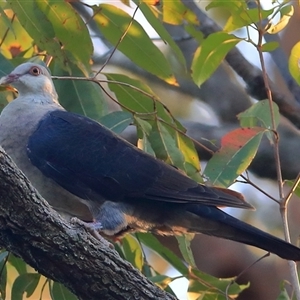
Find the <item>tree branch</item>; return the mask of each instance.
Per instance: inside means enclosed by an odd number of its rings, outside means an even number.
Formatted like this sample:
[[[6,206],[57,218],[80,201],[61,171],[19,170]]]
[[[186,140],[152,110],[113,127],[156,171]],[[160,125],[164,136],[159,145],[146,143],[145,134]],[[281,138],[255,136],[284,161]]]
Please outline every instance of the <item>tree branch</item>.
[[[152,283],[128,263],[122,260],[117,253],[106,240],[97,240],[77,225],[73,225],[64,221],[35,190],[22,172],[18,170],[6,153],[0,147],[0,245],[20,257],[40,273],[54,280],[62,283],[81,299],[176,299]]]

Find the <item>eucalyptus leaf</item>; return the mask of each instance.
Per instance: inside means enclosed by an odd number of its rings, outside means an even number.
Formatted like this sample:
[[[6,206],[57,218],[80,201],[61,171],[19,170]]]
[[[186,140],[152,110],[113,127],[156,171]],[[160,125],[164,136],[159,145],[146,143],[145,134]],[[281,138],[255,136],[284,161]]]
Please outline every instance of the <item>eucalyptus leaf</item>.
[[[98,6],[94,6],[94,19],[98,25],[100,30],[106,39],[112,44],[117,46],[117,48],[136,64],[151,73],[171,84],[177,84],[169,63],[162,53],[153,43],[141,25],[128,14],[122,10],[113,5],[107,4],[101,4]],[[124,36],[124,34],[127,28],[129,29]]]
[[[55,80],[54,82],[59,98],[60,104],[69,111],[81,114],[96,120],[98,121],[100,118],[108,113],[107,103],[103,95],[101,88],[95,83],[90,81],[82,80],[63,80]],[[69,72],[62,69],[60,64],[55,64],[53,68],[53,73],[57,76],[70,76],[81,77],[84,79],[84,75],[82,71],[76,66],[70,63],[69,65],[70,67]]]
[[[167,261],[173,267],[180,273],[184,276],[188,276],[188,268],[183,261],[179,258],[170,250],[166,247],[161,244],[156,237],[149,233],[136,233],[137,236],[140,242],[154,251]]]
[[[267,100],[263,100],[256,103],[249,108],[245,111],[237,115],[238,118],[240,122],[241,127],[263,127],[267,129],[272,129],[273,125],[272,118],[274,118],[274,122],[276,127],[276,129],[279,124],[280,120],[280,116],[279,109],[276,103],[272,102],[273,109],[272,107],[273,112],[273,116],[271,113],[270,108],[270,102]]]
[[[239,175],[247,169],[254,157],[260,144],[261,139],[266,129],[258,127],[251,128],[240,128],[226,134],[221,141],[221,147],[208,162],[204,171],[205,176],[207,177],[212,185],[220,187],[227,187],[231,185]]]
[[[50,294],[52,298],[52,300],[78,300],[78,298],[65,287],[61,284],[53,281],[51,281],[50,286]]]
[[[191,248],[191,241],[194,237],[194,234],[188,234],[190,235],[185,234],[187,235],[177,236],[176,237],[176,238],[178,242],[180,251],[184,258],[187,263],[191,266],[196,267],[196,265],[193,254]]]
[[[289,61],[289,69],[292,76],[296,81],[298,84],[299,86],[300,84],[300,42],[297,42],[293,47],[290,54]]]
[[[133,123],[133,118],[132,114],[126,111],[116,111],[104,116],[99,119],[99,123],[100,123],[111,130],[117,134],[119,134],[123,132],[129,125]]]
[[[152,6],[145,2],[141,2],[143,3],[140,3],[139,8],[142,12],[150,24],[155,30],[163,41],[169,46],[176,57],[178,62],[180,62],[181,66],[182,66],[184,71],[186,72],[186,62],[182,52],[179,47],[166,29],[161,20],[160,12]]]
[[[142,251],[141,246],[137,240],[131,235],[127,234],[122,240],[122,246],[125,258],[128,261],[136,268],[141,271],[144,263],[143,255]]]
[[[28,299],[34,292],[35,291],[40,279],[41,275],[37,273],[25,273],[20,275],[19,275],[13,283],[11,291],[11,295],[12,299],[17,300],[19,299],[22,300],[23,298],[24,293]]]
[[[93,52],[93,47],[89,32],[81,17],[67,1],[61,0],[35,0],[37,5],[46,18],[51,24],[55,35],[55,39],[59,40],[65,55],[69,59],[81,69],[85,74],[87,76],[90,70],[89,61]]]
[[[199,25],[197,16],[196,16],[194,12],[185,6],[183,2],[179,0],[173,0],[171,1],[163,1],[163,9],[162,7],[163,15],[163,21],[166,23],[174,25],[180,25],[186,21],[189,23],[196,25]]]
[[[235,36],[224,32],[218,32],[209,35],[203,42],[200,47],[196,50],[191,67],[192,71],[192,77],[195,83],[200,86],[214,73],[217,68],[221,63],[229,51],[237,45],[241,40]]]

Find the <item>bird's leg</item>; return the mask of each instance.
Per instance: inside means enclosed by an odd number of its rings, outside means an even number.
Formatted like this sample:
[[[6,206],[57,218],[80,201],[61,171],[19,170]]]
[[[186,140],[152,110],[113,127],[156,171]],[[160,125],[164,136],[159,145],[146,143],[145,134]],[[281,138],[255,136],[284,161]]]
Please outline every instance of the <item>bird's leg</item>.
[[[122,235],[126,232],[130,230],[128,227],[128,222],[126,217],[130,210],[130,206],[123,203],[114,202],[110,201],[105,201],[100,208],[97,204],[96,208],[91,206],[90,209],[94,217],[94,222],[90,223],[83,222],[87,228],[91,231],[96,233],[100,232],[109,237]]]

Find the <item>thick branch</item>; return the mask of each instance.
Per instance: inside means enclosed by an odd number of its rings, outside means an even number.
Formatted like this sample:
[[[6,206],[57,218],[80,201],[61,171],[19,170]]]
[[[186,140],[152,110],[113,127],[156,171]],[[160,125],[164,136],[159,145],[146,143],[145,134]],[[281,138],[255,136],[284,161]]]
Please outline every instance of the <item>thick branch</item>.
[[[103,240],[97,240],[77,225],[72,225],[65,222],[32,187],[27,179],[16,167],[1,147],[0,150],[0,245],[16,254],[42,274],[54,280],[62,283],[81,299],[176,299],[160,289],[143,276],[127,262],[123,261],[107,241]]]

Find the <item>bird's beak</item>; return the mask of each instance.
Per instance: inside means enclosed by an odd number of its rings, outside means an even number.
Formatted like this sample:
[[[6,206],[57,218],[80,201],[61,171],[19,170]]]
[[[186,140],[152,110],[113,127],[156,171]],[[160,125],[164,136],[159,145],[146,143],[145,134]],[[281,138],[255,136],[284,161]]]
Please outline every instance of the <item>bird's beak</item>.
[[[5,76],[0,79],[0,85],[8,85],[16,81],[20,76],[21,75],[15,74],[10,74],[6,76]]]
[[[16,74],[10,74],[6,76],[5,76],[0,79],[0,88],[1,91],[16,91],[14,87],[10,85],[12,83],[16,81],[20,76]],[[1,87],[2,86],[4,86],[4,89],[2,88]]]

